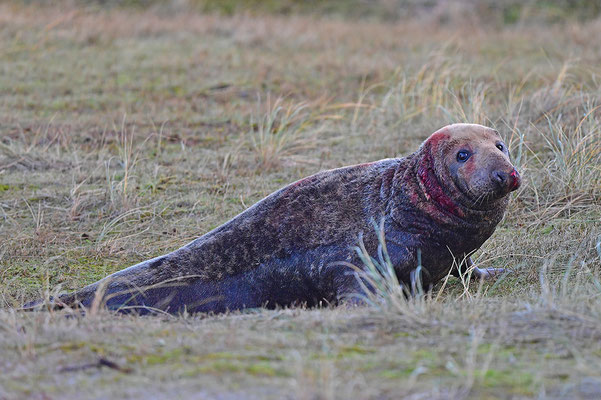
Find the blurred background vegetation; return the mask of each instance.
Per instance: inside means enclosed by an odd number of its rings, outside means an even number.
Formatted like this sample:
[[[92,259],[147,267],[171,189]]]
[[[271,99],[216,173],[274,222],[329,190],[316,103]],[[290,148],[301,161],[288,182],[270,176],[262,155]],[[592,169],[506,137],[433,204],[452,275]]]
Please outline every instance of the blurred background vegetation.
[[[408,18],[422,18],[434,20],[440,23],[448,23],[467,18],[473,18],[490,23],[506,25],[527,22],[555,23],[573,19],[582,20],[595,19],[601,12],[601,1],[597,0],[459,0],[455,1],[445,0],[71,0],[64,3],[105,7],[127,7],[142,8],[151,7],[167,11],[185,9],[229,15],[241,13],[289,15],[296,14],[318,15],[339,18],[365,18],[386,21],[396,21]],[[36,3],[55,4],[53,0],[24,0],[25,4]]]

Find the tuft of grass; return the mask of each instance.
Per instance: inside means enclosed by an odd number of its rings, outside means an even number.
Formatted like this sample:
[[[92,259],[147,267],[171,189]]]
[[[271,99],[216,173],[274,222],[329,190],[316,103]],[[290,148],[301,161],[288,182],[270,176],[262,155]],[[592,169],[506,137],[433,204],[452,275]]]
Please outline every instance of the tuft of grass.
[[[138,161],[138,153],[134,153],[133,144],[134,130],[133,126],[129,132],[125,125],[126,120],[124,115],[119,131],[119,141],[115,144],[119,155],[116,157],[112,157],[105,161],[105,166],[107,190],[107,195],[110,203],[113,209],[127,211],[133,206],[137,196],[134,190],[136,178],[134,173],[136,165]],[[119,170],[111,173],[111,165],[117,163]]]
[[[307,152],[317,147],[320,139],[319,135],[324,131],[323,121],[334,117],[312,109],[315,107],[305,102],[287,105],[284,98],[278,98],[272,103],[269,96],[266,105],[267,111],[258,117],[253,115],[250,119],[251,130],[249,134],[250,143],[260,169],[264,171],[268,171],[281,165],[286,160],[296,162],[311,162],[310,158],[306,157]]]
[[[361,235],[359,239],[359,246],[355,249],[364,265],[360,267],[348,264],[356,272],[356,278],[364,292],[351,295],[381,311],[390,311],[399,312],[418,320],[420,314],[425,312],[424,307],[426,303],[426,294],[422,286],[421,279],[422,268],[421,261],[421,254],[418,250],[418,264],[411,274],[411,284],[407,286],[399,281],[393,265],[387,251],[382,219],[379,226],[374,223],[374,228],[378,234],[378,242],[377,257],[371,256],[365,247]]]
[[[546,116],[547,126],[545,130],[539,130],[540,135],[545,142],[552,156],[547,164],[548,176],[552,179],[549,183],[562,196],[567,199],[574,199],[584,196],[597,200],[601,199],[601,115],[600,106],[595,106],[586,102],[582,117],[576,126],[564,123],[560,115],[556,117]]]
[[[434,52],[415,72],[404,66],[398,68],[387,82],[374,84],[361,91],[359,105],[368,100],[372,103],[366,109],[356,108],[352,121],[354,133],[361,130],[385,126],[385,129],[397,129],[407,123],[431,115],[451,102],[454,77],[457,72],[451,60],[444,56],[443,52]],[[383,95],[379,92],[385,91]]]

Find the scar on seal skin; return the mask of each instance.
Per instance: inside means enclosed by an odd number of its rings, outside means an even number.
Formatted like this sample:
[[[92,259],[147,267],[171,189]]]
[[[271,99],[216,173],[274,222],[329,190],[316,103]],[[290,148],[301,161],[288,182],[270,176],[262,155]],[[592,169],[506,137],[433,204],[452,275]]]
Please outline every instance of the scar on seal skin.
[[[101,304],[115,310],[143,313],[158,310],[170,313],[191,312],[222,312],[246,308],[284,306],[298,304],[313,306],[324,303],[335,304],[362,290],[354,271],[342,264],[362,265],[354,249],[362,232],[365,249],[374,256],[377,252],[378,238],[371,221],[382,221],[388,252],[399,281],[409,285],[411,272],[417,267],[417,252],[421,250],[423,271],[422,282],[425,288],[434,284],[450,273],[455,258],[468,260],[459,268],[464,270],[472,265],[469,256],[489,238],[502,218],[508,202],[508,194],[520,187],[520,176],[510,161],[507,147],[496,130],[476,124],[454,124],[442,128],[426,139],[416,152],[404,158],[394,158],[321,172],[293,183],[273,193],[224,224],[171,253],[145,261],[115,273],[78,291],[53,299],[55,305],[87,308]],[[474,275],[481,277],[495,276],[499,269],[474,269]]]

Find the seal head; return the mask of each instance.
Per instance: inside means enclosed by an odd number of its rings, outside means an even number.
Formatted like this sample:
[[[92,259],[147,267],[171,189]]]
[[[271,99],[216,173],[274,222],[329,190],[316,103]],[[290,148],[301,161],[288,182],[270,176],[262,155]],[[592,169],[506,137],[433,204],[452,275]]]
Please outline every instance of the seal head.
[[[397,195],[393,197],[390,215],[400,231],[412,232],[417,239],[410,247],[410,254],[414,254],[416,249],[420,249],[423,257],[423,264],[429,273],[425,283],[434,284],[448,273],[454,259],[463,259],[476,250],[490,237],[503,217],[509,198],[508,194],[520,187],[520,175],[511,163],[506,145],[496,130],[478,124],[454,124],[442,128],[427,138],[416,152],[407,157],[407,167],[395,185]],[[404,281],[416,264],[413,259],[410,263],[399,263],[399,274]],[[401,240],[405,243],[409,240],[405,237]]]
[[[520,175],[511,163],[507,146],[496,130],[478,124],[453,124],[436,131],[423,143],[418,153],[421,153],[417,174],[424,194],[447,210],[459,216],[465,216],[464,209],[481,210],[497,208],[507,200],[507,194],[519,188],[521,183]]]

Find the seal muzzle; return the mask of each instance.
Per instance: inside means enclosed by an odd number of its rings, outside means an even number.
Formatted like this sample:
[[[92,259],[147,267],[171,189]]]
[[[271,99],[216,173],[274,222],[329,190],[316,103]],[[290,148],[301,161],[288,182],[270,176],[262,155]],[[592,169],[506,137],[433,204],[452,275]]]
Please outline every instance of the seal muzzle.
[[[514,167],[511,172],[507,172],[502,170],[494,170],[491,174],[491,178],[492,182],[496,185],[497,189],[500,194],[505,195],[519,188],[521,184],[521,179],[519,174]]]

